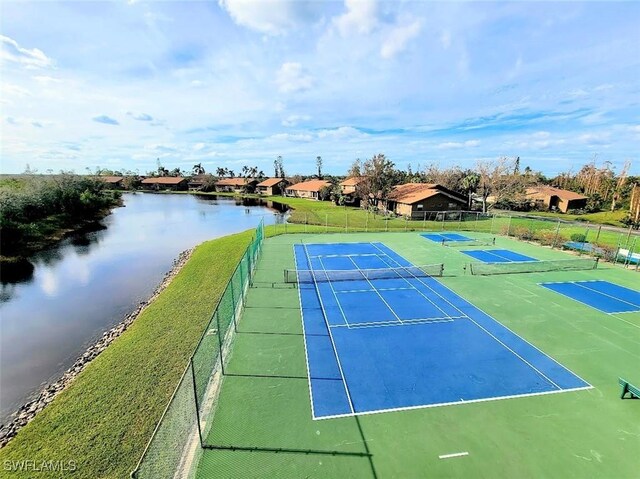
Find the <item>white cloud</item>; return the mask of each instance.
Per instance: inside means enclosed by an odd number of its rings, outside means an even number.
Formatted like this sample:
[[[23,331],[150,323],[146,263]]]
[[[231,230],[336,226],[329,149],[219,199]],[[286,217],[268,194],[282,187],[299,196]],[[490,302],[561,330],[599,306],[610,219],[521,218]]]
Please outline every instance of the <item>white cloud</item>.
[[[30,50],[22,47],[14,40],[6,36],[0,35],[0,57],[3,61],[7,61],[20,64],[29,69],[46,68],[53,66],[53,61],[44,54],[41,50],[34,48]]]
[[[312,118],[311,117],[307,115],[290,115],[281,122],[283,126],[292,127],[297,125],[302,122],[308,121]]]
[[[335,129],[326,129],[318,131],[318,138],[341,139],[355,138],[360,137],[364,137],[369,136],[353,127],[349,126],[343,126]]]
[[[305,71],[300,63],[294,62],[285,62],[277,73],[277,82],[279,90],[283,93],[289,93],[303,91],[310,89],[313,85],[313,78]]]
[[[134,119],[140,121],[144,121],[146,122],[153,121],[153,117],[150,115],[145,113],[141,113],[127,112],[127,115],[131,116]]]
[[[289,29],[318,17],[320,2],[309,2],[297,0],[219,0],[219,5],[225,10],[237,24],[268,35],[280,35]]]
[[[416,19],[410,23],[395,26],[387,36],[381,48],[380,54],[384,59],[389,59],[405,49],[407,42],[417,36],[420,32],[422,27],[422,23],[420,19]]]
[[[334,24],[342,36],[347,36],[354,33],[359,34],[368,34],[377,26],[378,22],[377,16],[378,10],[376,0],[345,0],[345,4],[347,11],[333,20]]]
[[[313,136],[309,134],[297,133],[298,134],[283,133],[279,133],[269,137],[270,140],[282,141],[297,142],[309,142],[313,140]]]
[[[468,140],[463,142],[446,142],[438,144],[437,147],[439,149],[452,149],[471,148],[476,147],[480,145],[480,140]]]
[[[203,149],[204,149],[205,145],[206,147],[205,143],[199,142],[194,145],[193,148],[195,151],[199,151]]]
[[[451,45],[452,40],[450,32],[445,30],[446,31],[443,31],[440,37],[440,42],[442,46],[445,50],[449,48]]]

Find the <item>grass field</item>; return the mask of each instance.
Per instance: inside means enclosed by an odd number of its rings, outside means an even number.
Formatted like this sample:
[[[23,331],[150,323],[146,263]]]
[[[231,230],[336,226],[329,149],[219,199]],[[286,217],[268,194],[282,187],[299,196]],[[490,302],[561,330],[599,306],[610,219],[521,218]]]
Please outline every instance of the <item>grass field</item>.
[[[71,385],[0,451],[0,464],[5,465],[9,461],[75,461],[77,465],[73,478],[127,478],[139,459],[214,308],[251,238],[252,230],[207,242],[197,247],[189,261],[173,281],[133,324],[130,328],[90,364]],[[12,478],[33,478],[33,470],[7,474]],[[39,472],[37,478],[61,477],[59,472]]]
[[[392,232],[384,234],[367,233],[316,235],[283,235],[267,239],[240,321],[207,438],[205,444],[225,449],[205,449],[198,467],[198,478],[298,477],[519,477],[601,477],[636,478],[640,467],[640,410],[638,401],[619,400],[618,376],[640,384],[640,312],[608,315],[540,287],[538,282],[602,279],[638,290],[638,274],[606,263],[597,270],[519,274],[481,277],[463,274],[463,265],[470,259],[454,248],[427,241],[414,232]],[[593,389],[563,393],[315,421],[311,418],[305,354],[297,289],[283,283],[283,268],[295,268],[292,245],[296,243],[380,241],[415,264],[445,263],[444,284],[591,384]],[[566,253],[498,236],[496,246],[539,259],[570,259]],[[467,451],[466,456],[439,457]]]

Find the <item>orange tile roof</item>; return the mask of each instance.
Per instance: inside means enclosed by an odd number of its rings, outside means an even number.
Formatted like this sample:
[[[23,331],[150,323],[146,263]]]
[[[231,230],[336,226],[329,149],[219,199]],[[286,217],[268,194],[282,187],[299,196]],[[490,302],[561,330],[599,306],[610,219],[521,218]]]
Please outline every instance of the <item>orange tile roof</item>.
[[[269,178],[259,183],[257,186],[266,187],[270,187],[275,186],[281,182],[286,181],[284,178]]]
[[[398,203],[411,204],[439,194],[443,194],[459,201],[463,201],[460,196],[437,184],[415,183],[408,183],[395,186],[392,191],[388,194],[387,198]]]
[[[302,191],[306,191],[319,192],[323,188],[332,185],[328,182],[323,180],[311,180],[292,185],[287,187],[286,190]]]
[[[537,194],[549,196],[557,196],[560,198],[567,200],[575,200],[588,199],[588,197],[572,191],[557,188],[548,186],[540,186],[536,187],[531,187],[526,190],[527,195],[533,195]]]
[[[121,176],[100,176],[99,179],[107,183],[117,183],[123,180],[124,178]]]
[[[239,187],[244,186],[253,182],[256,182],[257,180],[250,178],[234,177],[236,178],[225,178],[221,179],[214,184],[217,186],[234,186]]]
[[[182,177],[150,177],[142,180],[141,184],[178,184],[182,182],[187,180]]]
[[[339,183],[342,186],[355,186],[361,183],[366,180],[366,177],[350,177]]]

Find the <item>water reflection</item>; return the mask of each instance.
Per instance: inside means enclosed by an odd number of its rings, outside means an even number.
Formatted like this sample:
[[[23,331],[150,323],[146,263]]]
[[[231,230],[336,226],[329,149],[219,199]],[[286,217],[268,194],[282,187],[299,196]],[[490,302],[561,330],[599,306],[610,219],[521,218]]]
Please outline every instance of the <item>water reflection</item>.
[[[94,225],[65,240],[56,247],[36,254],[5,280],[4,273],[0,302],[0,422],[43,384],[57,377],[100,335],[118,322],[141,301],[150,295],[180,252],[205,240],[255,227],[263,217],[267,224],[283,221],[283,216],[279,207],[256,199],[240,201],[226,197],[150,194],[124,195],[125,207],[118,208],[100,224]]]

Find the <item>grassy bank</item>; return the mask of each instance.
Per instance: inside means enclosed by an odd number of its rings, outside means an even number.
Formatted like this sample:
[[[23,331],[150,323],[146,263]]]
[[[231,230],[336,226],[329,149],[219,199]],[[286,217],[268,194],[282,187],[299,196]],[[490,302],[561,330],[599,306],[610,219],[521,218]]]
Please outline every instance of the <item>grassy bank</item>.
[[[85,478],[124,478],[134,468],[198,341],[214,307],[250,240],[252,232],[248,231],[207,242],[196,248],[191,258],[174,280],[142,314],[127,331],[89,365],[68,388],[29,424],[0,453],[0,463],[7,461],[75,461],[77,468],[72,477]],[[31,478],[34,471],[11,472],[8,477]],[[39,472],[38,477],[60,477],[60,473]]]

